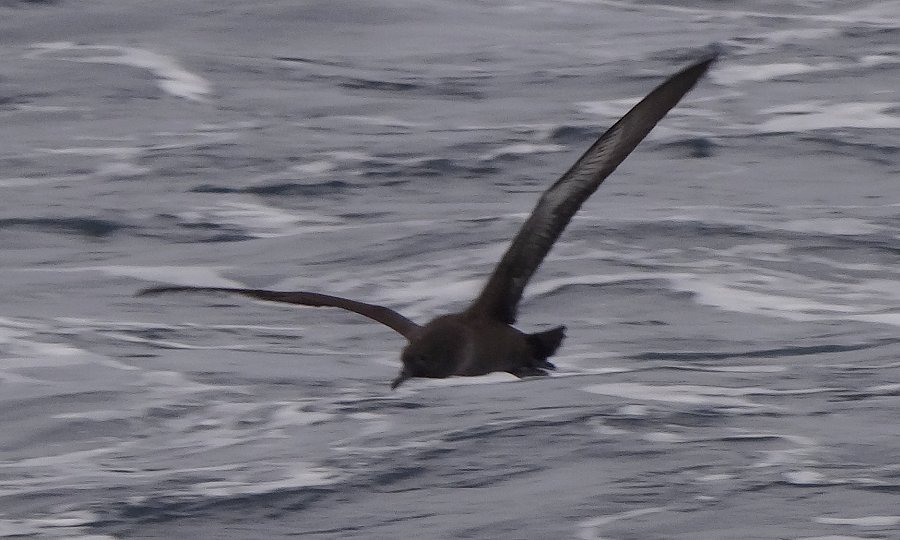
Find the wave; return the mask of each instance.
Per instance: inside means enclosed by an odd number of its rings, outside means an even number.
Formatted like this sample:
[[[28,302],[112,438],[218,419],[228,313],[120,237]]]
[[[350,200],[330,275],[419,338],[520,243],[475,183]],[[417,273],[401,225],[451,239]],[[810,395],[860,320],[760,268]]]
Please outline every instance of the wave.
[[[183,68],[174,58],[140,48],[108,45],[79,45],[63,41],[32,44],[31,58],[46,56],[59,60],[87,63],[121,64],[147,70],[156,77],[158,87],[167,94],[192,101],[205,101],[212,90],[210,83],[201,77]],[[96,52],[98,56],[86,56],[85,53]]]
[[[132,226],[111,220],[91,217],[62,217],[58,218],[6,218],[0,219],[0,229],[23,229],[44,232],[81,236],[100,239],[109,237],[124,230],[133,228]]]

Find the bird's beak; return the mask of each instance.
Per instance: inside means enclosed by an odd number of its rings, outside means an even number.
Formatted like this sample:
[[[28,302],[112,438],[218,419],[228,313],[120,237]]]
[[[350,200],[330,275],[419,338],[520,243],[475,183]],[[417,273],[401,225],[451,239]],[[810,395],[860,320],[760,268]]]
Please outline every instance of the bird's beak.
[[[391,386],[391,390],[394,390],[398,387],[405,381],[411,377],[405,370],[401,370],[400,374],[393,380]]]

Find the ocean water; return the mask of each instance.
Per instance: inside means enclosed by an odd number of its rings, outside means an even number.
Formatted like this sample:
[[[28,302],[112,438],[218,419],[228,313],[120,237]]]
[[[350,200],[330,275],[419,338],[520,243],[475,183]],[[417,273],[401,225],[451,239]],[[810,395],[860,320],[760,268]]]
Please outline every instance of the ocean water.
[[[900,6],[895,1],[713,2],[598,0],[174,1],[64,0],[0,3],[0,538],[266,538],[887,539],[900,537]],[[134,297],[136,291],[155,284],[235,285],[328,292],[388,305],[418,321],[467,306],[538,197],[604,129],[664,78],[711,48],[723,51],[716,66],[585,205],[527,288],[519,326],[532,332],[565,323],[569,329],[552,377],[520,381],[509,375],[412,381],[391,393],[402,338],[353,314],[214,296]]]

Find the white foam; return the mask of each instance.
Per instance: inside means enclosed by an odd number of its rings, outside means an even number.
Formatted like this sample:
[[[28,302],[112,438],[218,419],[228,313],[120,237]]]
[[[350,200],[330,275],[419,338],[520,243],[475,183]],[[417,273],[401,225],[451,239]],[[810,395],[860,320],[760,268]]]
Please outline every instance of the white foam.
[[[792,471],[784,474],[785,479],[788,483],[796,485],[820,485],[828,482],[827,481],[826,477],[822,474],[816,471],[808,470],[801,470],[797,471]]]
[[[858,321],[890,325],[895,326],[900,326],[900,313],[881,313],[879,314],[866,314],[856,315],[848,318]]]
[[[95,172],[97,176],[116,178],[132,178],[146,175],[152,171],[152,168],[141,166],[126,162],[113,162],[111,163],[105,163],[98,166]]]
[[[859,218],[851,218],[814,218],[788,221],[779,224],[779,228],[790,231],[806,233],[837,235],[863,235],[875,233],[886,229],[884,227]]]
[[[639,102],[640,98],[625,98],[623,99],[579,102],[578,105],[582,111],[588,114],[611,118],[620,118]]]
[[[0,359],[0,368],[12,370],[42,367],[62,367],[91,364],[124,370],[135,370],[136,368],[101,355],[97,354],[63,343],[49,343],[34,339],[34,332],[43,332],[47,330],[46,325],[36,325],[4,318],[0,318],[0,343],[5,344],[8,354]],[[32,384],[56,384],[52,382],[19,375],[15,373],[0,373],[0,378],[8,382]]]
[[[141,150],[135,147],[71,147],[58,149],[44,148],[37,148],[36,151],[50,154],[71,155],[77,155],[97,157],[112,157],[123,160],[132,159],[136,157],[140,154]]]
[[[813,521],[817,523],[835,525],[850,525],[860,527],[886,527],[900,525],[900,516],[869,516],[854,518],[840,518],[825,516],[813,517]]]
[[[363,124],[388,127],[413,128],[422,126],[423,124],[406,121],[393,116],[383,115],[364,116],[360,115],[337,115],[328,117],[331,119],[344,119]]]
[[[284,472],[283,477],[276,480],[262,481],[255,479],[249,479],[245,481],[217,481],[203,482],[196,484],[189,489],[189,493],[211,497],[224,497],[268,493],[282,490],[334,484],[341,479],[341,475],[337,470],[301,462],[295,464]]]
[[[206,384],[194,381],[188,378],[184,373],[173,371],[164,371],[160,370],[141,373],[140,378],[142,383],[155,388],[164,388],[168,395],[179,394],[190,394],[213,390],[219,390],[226,387]],[[233,386],[227,387],[231,391],[237,391],[239,387]]]
[[[483,285],[483,278],[450,280],[446,274],[429,279],[420,278],[406,287],[380,291],[383,297],[374,299],[396,305],[409,305],[410,307],[407,311],[408,316],[416,317],[425,316],[430,313],[434,313],[450,303],[457,302],[461,299],[472,298],[478,294],[479,287]],[[415,273],[410,273],[413,278]]]
[[[678,433],[664,432],[651,432],[644,435],[642,438],[648,442],[667,443],[681,443],[689,440],[684,436]]]
[[[786,76],[820,72],[849,70],[861,66],[870,67],[880,65],[900,63],[900,58],[886,55],[869,55],[861,58],[856,62],[824,62],[816,64],[809,64],[798,62],[777,63],[750,65],[743,65],[732,63],[718,67],[711,72],[710,76],[715,82],[726,85],[744,82],[752,82],[769,81]]]
[[[211,93],[211,85],[203,78],[186,70],[173,58],[147,50],[132,47],[103,45],[79,45],[69,42],[53,42],[49,43],[37,43],[32,46],[34,50],[28,56],[34,58],[40,56],[49,56],[55,59],[75,62],[117,64],[135,67],[149,71],[157,78],[157,85],[165,92],[173,96],[194,101],[205,101],[205,97]],[[84,52],[98,52],[98,56],[80,56]],[[71,56],[65,55],[71,51]]]
[[[219,273],[229,267],[186,266],[140,266],[110,265],[108,266],[92,266],[42,269],[37,270],[52,272],[100,272],[114,276],[132,277],[141,280],[191,286],[244,287],[241,283],[222,277]]]
[[[601,540],[596,529],[616,521],[630,519],[650,514],[662,512],[668,510],[668,507],[651,507],[623,512],[615,514],[600,516],[581,521],[578,525],[580,529],[578,537],[583,540]]]
[[[900,383],[890,383],[888,384],[876,385],[868,387],[864,390],[868,393],[887,394],[891,394],[900,391]]]
[[[36,526],[28,520],[4,520],[0,519],[0,538],[13,537],[27,537],[36,535],[40,532],[38,527]]]
[[[729,248],[716,250],[715,253],[726,256],[745,258],[749,257],[758,258],[764,257],[768,260],[777,260],[781,261],[786,260],[782,257],[775,256],[785,253],[789,248],[787,244],[771,243],[754,243],[752,244],[739,244]]]
[[[90,363],[95,355],[81,349],[58,343],[50,343],[22,340],[12,347],[17,356],[9,356],[0,360],[0,366],[11,369],[41,367],[57,367],[77,365]]]
[[[866,308],[824,303],[805,298],[739,288],[730,283],[720,283],[708,278],[693,275],[671,276],[674,288],[694,293],[698,303],[732,311],[779,317],[797,321],[820,320],[830,318],[821,314],[832,314],[839,317],[845,317],[852,313],[858,313]]]
[[[35,329],[18,321],[0,316],[0,343],[6,344],[14,341],[15,340],[29,335],[29,332],[24,330],[33,330]]]
[[[805,293],[811,295],[816,293],[816,287],[808,279],[802,283],[794,283],[794,279],[778,278],[777,287],[771,285],[765,290],[751,290],[752,282],[759,281],[760,276],[723,275],[707,276],[688,274],[669,274],[663,277],[669,280],[674,289],[693,293],[697,303],[726,310],[798,321],[833,320],[852,320],[896,325],[900,324],[900,317],[894,313],[878,313],[878,309],[890,307],[879,305],[887,298],[891,298],[897,293],[883,287],[877,279],[871,283],[865,281],[851,286],[841,286],[829,283],[821,283],[822,293],[826,293],[835,300],[846,300],[846,304],[828,303],[795,295]]]
[[[279,209],[267,205],[246,201],[221,201],[218,206],[197,207],[190,211],[178,214],[179,218],[187,222],[213,222],[217,224],[233,225],[245,230],[249,234],[261,238],[281,237],[297,234],[338,230],[346,227],[341,219],[310,212],[300,214]]]
[[[168,324],[127,321],[113,321],[98,319],[91,319],[72,317],[57,317],[53,319],[60,323],[74,326],[80,329],[126,329],[130,330],[137,329],[172,330],[177,330],[183,328],[199,328],[217,330],[232,330],[237,329],[242,330],[251,329],[266,332],[274,331],[281,332],[299,332],[303,327],[291,326],[217,324],[205,324],[200,325],[191,323],[179,324]]]
[[[840,28],[830,27],[806,28],[799,28],[792,25],[789,29],[785,30],[766,31],[752,36],[763,40],[770,44],[779,44],[786,43],[795,44],[802,40],[819,40],[830,37],[837,36],[841,34]],[[739,45],[745,48],[751,48],[754,46],[742,41]]]
[[[320,174],[335,169],[335,164],[326,160],[318,160],[315,161],[293,166],[292,165],[291,170],[305,174]]]
[[[527,155],[531,154],[559,152],[566,150],[566,147],[556,144],[544,144],[522,143],[507,145],[481,155],[479,159],[487,161],[495,159],[502,156]]]
[[[71,467],[75,469],[86,466],[84,465],[92,462],[92,458],[107,455],[116,452],[114,448],[108,447],[62,453],[53,455],[35,457],[22,459],[13,463],[12,466],[23,469],[43,467]]]
[[[24,112],[46,113],[69,112],[87,112],[91,110],[89,107],[76,107],[52,105],[42,105],[28,104],[22,103],[24,104],[16,104],[12,107],[16,110]]]
[[[653,369],[663,368],[677,370],[705,372],[738,373],[778,373],[787,371],[787,367],[779,365],[741,365],[727,366],[695,365],[673,364],[667,364],[654,367]]]
[[[355,420],[361,421],[366,423],[358,433],[358,436],[365,437],[388,432],[394,423],[381,414],[365,412],[349,413],[348,417]]]
[[[861,65],[872,66],[890,64],[900,63],[900,57],[892,55],[867,55],[860,58]]]
[[[525,297],[529,299],[536,296],[545,295],[556,291],[564,287],[575,285],[602,285],[632,281],[644,279],[657,279],[664,278],[664,275],[658,274],[634,272],[636,273],[631,273],[607,275],[595,275],[573,276],[543,280],[537,282],[532,284],[527,288]]]
[[[352,161],[350,162],[363,161],[373,159],[372,155],[356,151],[332,151],[325,154],[326,155],[337,161]]]
[[[232,131],[216,132],[212,129],[233,130],[247,129],[242,122],[235,122],[229,125],[225,124],[217,127],[209,126],[205,131],[203,126],[198,126],[191,132],[156,132],[152,135],[166,141],[155,145],[142,147],[144,151],[158,151],[188,149],[203,145],[210,145],[228,143],[238,136]]]
[[[135,414],[130,414],[122,411],[114,410],[92,410],[67,413],[61,413],[50,416],[51,418],[65,420],[87,420],[100,422],[133,418]]]
[[[593,426],[593,431],[599,435],[608,436],[616,436],[626,434],[630,432],[627,430],[611,426],[601,423]]]
[[[762,133],[786,133],[838,128],[881,129],[900,129],[900,117],[890,112],[896,108],[896,103],[890,102],[843,103],[825,104],[819,102],[808,102],[785,107],[772,108],[761,111],[763,114],[778,115],[753,127],[756,131]]]
[[[798,21],[802,23],[816,22],[829,23],[863,23],[867,25],[882,27],[890,27],[892,19],[890,14],[896,14],[889,9],[878,9],[888,5],[862,8],[833,14],[796,13],[786,12],[782,13],[728,9],[710,9],[676,6],[667,4],[647,3],[635,3],[618,0],[568,0],[579,2],[589,1],[593,4],[604,5],[631,11],[635,10],[646,11],[659,11],[689,15],[700,16],[704,18],[714,17],[726,19],[737,19],[756,18]],[[890,4],[888,1],[881,4]]]
[[[809,458],[812,448],[800,442],[800,447],[783,449],[762,451],[764,458],[758,462],[753,464],[753,468],[781,467],[787,465],[801,465],[809,462]],[[785,435],[785,440],[790,440]]]
[[[775,432],[765,432],[753,431],[737,428],[731,428],[731,433],[722,438],[733,440],[755,440],[782,439],[798,446],[800,448],[790,449],[786,451],[796,453],[803,452],[808,452],[818,445],[816,440],[805,436],[794,434],[783,434]],[[769,463],[767,464],[782,463],[787,463],[783,461]],[[794,391],[783,391],[779,393],[790,393]]]
[[[26,519],[0,520],[0,538],[15,537],[65,538],[79,540],[118,540],[115,536],[90,534],[85,531],[85,527],[98,519],[94,513],[86,511],[71,511],[58,513],[51,517],[46,517]]]
[[[506,383],[519,381],[519,378],[511,374],[503,372],[494,372],[485,375],[477,376],[455,376],[442,379],[420,378],[414,378],[409,380],[398,388],[398,392],[405,391],[409,392],[422,389],[441,387],[449,387]]]
[[[117,332],[108,331],[101,334],[104,336],[128,343],[142,343],[151,344],[156,347],[173,349],[190,350],[217,350],[240,351],[258,351],[261,347],[258,345],[249,345],[243,342],[235,343],[223,343],[219,342],[215,345],[194,345],[170,340],[166,340],[151,338],[146,338],[134,335]]]
[[[279,407],[273,412],[271,420],[271,427],[278,428],[317,424],[324,422],[335,417],[335,415],[330,413],[303,410],[303,406],[293,402],[278,402]]]
[[[96,520],[96,515],[88,511],[75,511],[58,514],[53,517],[42,518],[33,522],[52,527],[70,527],[88,524]]]
[[[847,535],[827,535],[825,536],[817,536],[811,537],[807,536],[801,537],[796,537],[795,540],[871,540],[871,537],[845,536]]]
[[[748,81],[756,82],[763,81],[768,81],[788,75],[795,75],[816,72],[835,70],[844,68],[847,66],[834,62],[828,62],[815,65],[796,63],[781,63],[750,65],[731,65],[717,69],[711,74],[711,78],[719,84],[731,84]]]
[[[722,473],[717,474],[712,474],[701,476],[696,479],[699,482],[719,482],[729,480],[734,478],[734,475]]]
[[[759,393],[759,389],[731,388],[691,385],[654,385],[639,383],[610,383],[587,386],[580,389],[587,392],[629,399],[634,399],[646,401],[661,401],[691,405],[704,405],[728,407],[758,408],[763,406],[742,398],[753,393]]]
[[[548,294],[567,286],[578,285],[600,285],[651,280],[665,281],[672,290],[692,293],[695,302],[723,310],[800,321],[831,320],[851,320],[900,326],[900,313],[894,312],[896,299],[900,299],[900,292],[894,281],[882,279],[860,280],[854,283],[835,283],[787,273],[766,275],[753,268],[742,271],[740,267],[715,262],[709,267],[713,270],[723,267],[727,273],[629,272],[620,274],[571,276],[540,281],[534,284],[527,290],[526,298]],[[863,225],[858,223],[843,224],[848,228]],[[699,269],[697,261],[689,264],[692,269]],[[816,297],[827,297],[831,302],[819,301]]]
[[[818,264],[829,266],[833,268],[844,270],[872,272],[891,272],[892,269],[881,264],[863,263],[854,263],[840,262],[821,257],[805,256],[802,259],[809,262],[814,262]]]
[[[631,404],[621,406],[617,409],[616,413],[623,416],[642,417],[649,415],[649,409],[646,405]]]
[[[36,385],[45,384],[53,384],[46,381],[34,378],[11,373],[5,373],[0,370],[0,382],[7,384]],[[0,361],[0,368],[8,368],[5,360]]]

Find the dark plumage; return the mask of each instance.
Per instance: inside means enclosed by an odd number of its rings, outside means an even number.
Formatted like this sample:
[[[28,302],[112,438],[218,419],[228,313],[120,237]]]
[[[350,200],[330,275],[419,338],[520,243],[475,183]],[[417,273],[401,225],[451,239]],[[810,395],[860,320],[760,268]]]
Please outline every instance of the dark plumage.
[[[696,83],[717,57],[711,55],[676,74],[655,89],[601,136],[560,179],[544,192],[530,216],[514,238],[480,294],[468,309],[463,312],[440,316],[421,327],[390,308],[312,292],[285,292],[254,289],[176,286],[155,287],[141,291],[141,295],[176,292],[218,292],[242,295],[258,299],[317,307],[336,307],[354,312],[386,325],[404,336],[408,342],[401,355],[403,366],[392,388],[413,377],[443,378],[454,375],[471,376],[502,370],[521,377],[544,374],[555,367],[548,360],[556,351],[564,336],[564,326],[540,333],[526,334],[511,326],[516,320],[517,308],[526,285],[568,223],[584,202]]]

